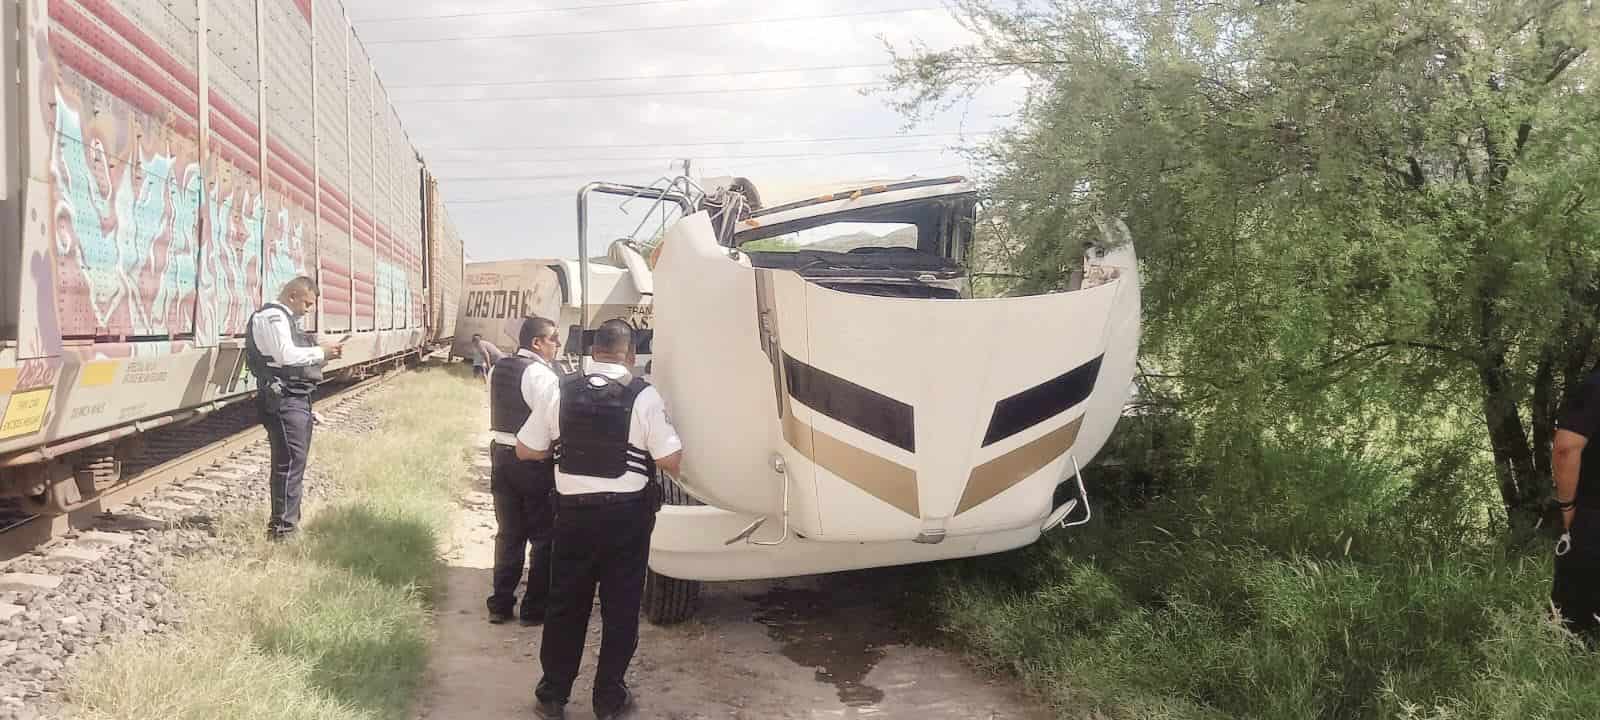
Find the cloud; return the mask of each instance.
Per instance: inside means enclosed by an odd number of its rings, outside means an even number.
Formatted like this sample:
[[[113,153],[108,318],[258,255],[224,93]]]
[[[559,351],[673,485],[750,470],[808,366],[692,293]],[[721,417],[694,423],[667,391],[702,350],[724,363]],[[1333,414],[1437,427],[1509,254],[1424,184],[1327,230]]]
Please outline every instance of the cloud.
[[[737,173],[780,180],[966,173],[969,163],[948,148],[957,136],[840,142],[670,145],[719,141],[885,136],[900,132],[905,121],[878,97],[864,97],[858,87],[822,87],[760,92],[704,92],[732,88],[826,85],[882,80],[886,67],[695,78],[681,76],[780,68],[887,64],[882,38],[902,47],[913,39],[939,49],[972,40],[945,9],[841,18],[686,29],[385,45],[381,40],[552,33],[710,23],[937,6],[939,0],[888,0],[868,6],[842,0],[788,0],[778,3],[683,0],[640,5],[638,0],[546,0],[544,8],[625,3],[631,6],[568,12],[482,15],[530,7],[508,2],[346,0],[347,8],[408,133],[436,175],[474,260],[564,256],[575,254],[575,193],[589,179],[647,183],[670,171],[664,156],[690,156],[706,174]],[[1024,94],[1021,80],[995,84],[972,103],[934,118],[915,129],[918,133],[985,131],[1000,126]],[[403,22],[366,22],[371,19],[464,13],[478,16]],[[562,99],[504,102],[465,99],[562,95]],[[585,83],[564,81],[653,75],[667,78]],[[884,154],[849,154],[908,148],[927,152]],[[591,96],[665,92],[651,96],[595,97]],[[539,84],[507,85],[507,81],[546,81]],[[532,179],[467,180],[510,176]]]

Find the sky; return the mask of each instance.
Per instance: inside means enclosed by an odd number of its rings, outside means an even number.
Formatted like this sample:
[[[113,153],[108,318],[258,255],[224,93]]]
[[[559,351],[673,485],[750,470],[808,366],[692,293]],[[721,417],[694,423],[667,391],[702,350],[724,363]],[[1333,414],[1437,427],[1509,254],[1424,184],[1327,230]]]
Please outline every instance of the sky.
[[[903,49],[915,41],[939,50],[972,40],[940,0],[789,0],[751,3],[722,0],[407,0],[346,0],[346,9],[409,136],[440,183],[450,217],[465,239],[469,261],[576,256],[576,190],[592,179],[647,184],[675,171],[674,159],[689,158],[700,175],[744,175],[757,182],[806,182],[871,177],[937,176],[971,172],[959,149],[981,142],[986,132],[1009,124],[1025,89],[1020,79],[996,83],[970,101],[910,128],[882,97],[861,94],[889,73],[886,42]],[[646,208],[634,204],[625,217],[614,202],[593,211],[606,233],[623,221],[635,226]]]

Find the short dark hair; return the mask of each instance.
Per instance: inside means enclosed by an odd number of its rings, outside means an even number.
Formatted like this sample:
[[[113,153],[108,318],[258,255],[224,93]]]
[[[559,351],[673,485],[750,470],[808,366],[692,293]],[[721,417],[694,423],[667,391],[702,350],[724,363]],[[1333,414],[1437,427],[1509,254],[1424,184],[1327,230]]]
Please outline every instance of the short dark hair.
[[[535,341],[543,337],[556,327],[556,323],[550,319],[534,315],[525,318],[519,332],[519,347],[530,349]]]
[[[596,351],[613,354],[625,354],[633,349],[632,327],[626,322],[619,319],[612,319],[602,323],[594,333],[591,352]]]
[[[471,337],[475,340],[479,340],[482,336],[478,333],[474,333]]]
[[[308,276],[301,275],[289,280],[282,289],[282,293],[285,294],[292,292],[308,292],[314,296],[321,295],[314,279]]]

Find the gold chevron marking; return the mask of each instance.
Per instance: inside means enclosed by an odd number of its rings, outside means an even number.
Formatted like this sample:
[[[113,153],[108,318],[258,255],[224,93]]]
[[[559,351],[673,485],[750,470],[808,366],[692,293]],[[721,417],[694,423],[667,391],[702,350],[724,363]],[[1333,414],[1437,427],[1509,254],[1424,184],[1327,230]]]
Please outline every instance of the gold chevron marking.
[[[1080,416],[1064,426],[991,460],[972,470],[955,514],[960,515],[1009,489],[1062,456],[1074,443],[1084,418]]]
[[[865,492],[914,517],[920,517],[917,478],[914,470],[818,431],[795,417],[786,396],[783,423],[783,434],[790,445],[807,458]]]

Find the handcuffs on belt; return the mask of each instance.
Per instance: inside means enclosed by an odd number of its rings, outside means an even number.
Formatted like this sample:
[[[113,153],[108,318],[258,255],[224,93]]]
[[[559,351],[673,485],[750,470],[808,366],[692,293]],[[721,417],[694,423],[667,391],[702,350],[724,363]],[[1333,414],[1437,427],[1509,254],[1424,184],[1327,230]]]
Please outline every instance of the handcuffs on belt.
[[[1555,550],[1557,558],[1566,555],[1571,549],[1571,538],[1570,529],[1565,529],[1558,539]],[[1556,501],[1558,510],[1564,512],[1575,509],[1577,502],[1576,496],[1572,500],[1563,502],[1558,499]]]

